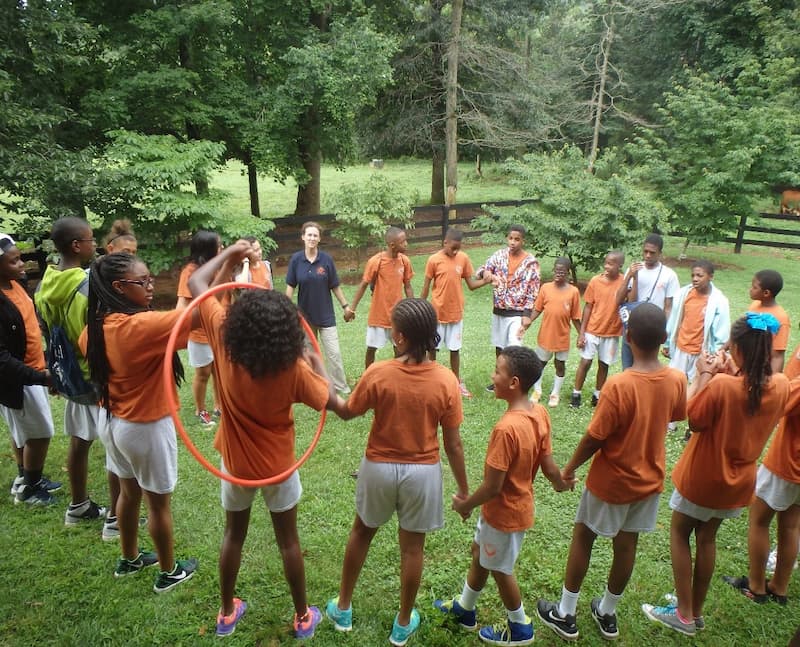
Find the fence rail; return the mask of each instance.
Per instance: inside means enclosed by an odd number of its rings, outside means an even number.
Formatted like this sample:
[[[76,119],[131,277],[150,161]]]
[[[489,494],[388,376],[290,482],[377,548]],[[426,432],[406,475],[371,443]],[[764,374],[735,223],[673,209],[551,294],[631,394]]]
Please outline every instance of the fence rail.
[[[782,241],[745,238],[747,232],[787,236],[800,239],[800,229],[789,229],[774,227],[766,227],[755,225],[747,225],[748,216],[745,214],[740,217],[740,221],[735,238],[724,238],[725,242],[732,242],[734,246],[734,253],[739,254],[743,245],[749,245],[788,249],[800,249],[800,243]],[[790,222],[797,224],[800,220],[797,216],[786,214],[778,214],[760,213],[760,218],[767,220]]]

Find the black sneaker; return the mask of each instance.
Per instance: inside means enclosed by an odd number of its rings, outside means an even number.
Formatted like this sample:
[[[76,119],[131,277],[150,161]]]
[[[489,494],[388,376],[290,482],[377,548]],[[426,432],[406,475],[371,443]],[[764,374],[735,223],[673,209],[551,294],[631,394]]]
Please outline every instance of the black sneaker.
[[[767,592],[761,593],[754,593],[749,585],[749,581],[747,576],[738,577],[726,576],[722,576],[723,581],[730,585],[747,598],[758,604],[764,604],[770,600],[770,596]]]
[[[604,615],[600,613],[599,608],[601,599],[597,597],[591,600],[591,610],[592,616],[596,623],[602,635],[605,639],[612,640],[616,639],[619,635],[616,614],[608,614]]]
[[[558,604],[550,601],[540,599],[537,603],[537,612],[542,622],[553,630],[558,635],[566,640],[576,640],[579,636],[579,632],[576,623],[576,617],[573,615],[561,616],[558,609]]]
[[[592,407],[596,407],[598,403],[599,399],[598,395],[592,394],[591,399],[591,405]]]
[[[579,408],[581,405],[581,393],[577,393],[573,392],[571,395],[570,403],[570,407],[575,408]]]
[[[14,500],[15,504],[19,504],[24,503],[30,506],[53,506],[56,502],[56,498],[43,487],[41,480],[37,484],[33,485],[22,484],[17,490]]]
[[[73,526],[78,525],[82,522],[96,520],[101,518],[105,518],[107,512],[106,508],[100,506],[90,499],[76,506],[70,504],[65,513],[65,526]]]
[[[198,561],[194,558],[190,558],[185,560],[176,560],[172,572],[168,573],[161,571],[157,577],[153,589],[155,593],[164,593],[171,590],[180,584],[191,579],[198,566]]]
[[[493,383],[486,386],[485,389],[488,392],[494,392],[495,388],[494,384]]]
[[[158,558],[156,552],[142,551],[140,550],[136,558],[130,560],[123,557],[119,559],[114,574],[114,578],[119,578],[136,573],[158,562]]]

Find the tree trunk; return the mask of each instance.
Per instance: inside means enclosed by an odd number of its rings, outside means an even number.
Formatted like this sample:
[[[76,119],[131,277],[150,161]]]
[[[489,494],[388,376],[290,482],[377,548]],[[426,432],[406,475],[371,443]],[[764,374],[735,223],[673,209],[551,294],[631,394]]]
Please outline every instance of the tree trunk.
[[[294,214],[306,216],[317,215],[320,213],[320,179],[322,156],[319,150],[312,151],[304,150],[308,144],[304,141],[300,143],[301,153],[301,157],[304,169],[310,178],[307,183],[298,187],[297,194],[296,206]]]
[[[247,163],[250,204],[251,215],[255,217],[261,217],[259,199],[257,169],[256,165],[252,160]]]
[[[445,179],[444,166],[444,159],[441,152],[434,150],[432,157],[431,190],[431,196],[430,200],[431,204],[445,204],[444,179]]]
[[[604,16],[603,20],[606,30],[601,38],[600,45],[600,54],[602,57],[599,73],[599,85],[595,105],[594,125],[592,143],[590,151],[588,168],[590,172],[594,172],[594,165],[598,154],[599,138],[601,127],[604,107],[605,89],[608,76],[608,71],[611,47],[614,36],[614,24],[613,15],[608,16]]]
[[[179,38],[178,45],[180,66],[185,69],[189,70],[193,70],[193,65],[191,49],[189,41],[185,35]],[[202,139],[199,127],[187,119],[184,121],[188,140],[198,140]],[[198,176],[194,178],[196,193],[199,195],[207,195],[209,192],[209,185],[207,177],[203,176]]]
[[[447,54],[446,111],[446,204],[451,205],[457,203],[458,167],[458,130],[457,101],[460,37],[463,9],[463,0],[453,0],[452,4],[451,25],[451,31]],[[449,218],[455,218],[455,210],[450,210]]]

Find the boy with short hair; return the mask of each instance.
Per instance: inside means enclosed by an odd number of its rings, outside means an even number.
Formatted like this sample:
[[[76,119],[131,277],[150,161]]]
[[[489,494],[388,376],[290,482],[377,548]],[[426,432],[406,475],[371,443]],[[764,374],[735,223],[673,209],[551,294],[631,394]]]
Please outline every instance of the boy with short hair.
[[[570,339],[569,327],[571,322],[579,334],[581,325],[580,312],[580,295],[578,289],[566,280],[571,266],[570,260],[565,257],[558,257],[554,263],[553,281],[543,285],[537,296],[530,322],[535,321],[541,313],[545,313],[538,333],[536,353],[540,360],[545,364],[555,355],[554,361],[556,374],[547,406],[556,407],[560,400],[560,391],[565,377],[566,361],[569,355]],[[534,385],[533,401],[538,402],[541,396],[542,375]],[[520,338],[531,324],[521,326],[519,333]]]
[[[373,290],[368,317],[368,325],[366,337],[365,369],[374,362],[377,349],[382,348],[391,341],[391,312],[395,304],[403,298],[403,293],[408,298],[414,298],[411,282],[413,271],[410,260],[406,255],[407,243],[405,230],[392,226],[387,229],[385,236],[386,250],[377,253],[368,260],[358,289],[350,304],[344,311],[346,316],[354,316],[358,305],[368,286]]]
[[[429,257],[426,266],[421,298],[427,299],[432,282],[433,286],[431,302],[437,312],[438,326],[437,331],[441,338],[438,349],[445,345],[450,352],[450,368],[458,379],[461,396],[468,398],[473,397],[460,377],[460,351],[462,344],[464,305],[464,297],[461,285],[461,279],[465,281],[470,290],[474,290],[492,282],[490,277],[479,279],[474,278],[472,264],[467,254],[461,251],[463,232],[449,227],[442,244],[442,249]],[[430,353],[432,361],[436,359],[436,349]]]
[[[23,503],[32,506],[51,506],[56,501],[51,492],[60,488],[61,484],[47,480],[42,473],[53,431],[53,424],[46,385],[50,384],[50,374],[46,367],[40,330],[33,303],[20,281],[24,278],[24,263],[13,239],[6,234],[0,232],[0,414],[8,425],[13,443],[18,467],[18,476],[11,485],[16,504]]]
[[[604,272],[591,278],[584,294],[584,306],[577,343],[581,358],[576,374],[570,406],[576,408],[581,406],[581,392],[589,369],[595,356],[598,364],[595,387],[591,401],[592,406],[596,406],[603,386],[607,380],[609,366],[616,361],[622,327],[616,304],[616,294],[622,285],[623,281],[620,271],[624,261],[624,254],[620,251],[611,251],[604,258]]]
[[[785,353],[788,346],[790,328],[790,319],[784,308],[776,302],[776,298],[782,289],[783,283],[782,275],[778,271],[768,269],[759,271],[755,274],[752,280],[749,295],[752,301],[747,311],[770,313],[777,319],[780,325],[779,331],[773,336],[772,359],[771,363],[773,373],[783,372]]]
[[[639,532],[651,532],[655,527],[665,473],[665,438],[668,421],[686,418],[686,376],[675,369],[663,366],[659,360],[659,348],[666,338],[664,312],[656,305],[644,303],[631,312],[626,336],[634,357],[632,368],[608,378],[590,425],[561,474],[565,482],[574,483],[577,468],[594,456],[577,511],[560,603],[538,600],[537,611],[542,621],[564,639],[573,640],[580,636],[575,618],[580,589],[587,572],[594,542],[598,534],[613,539],[613,559],[604,596],[592,599],[590,612],[605,639],[618,638],[616,607],[633,571]]]
[[[542,371],[542,363],[531,349],[520,346],[510,346],[500,351],[492,378],[495,397],[506,401],[509,407],[492,430],[487,449],[483,482],[472,494],[465,498],[453,497],[452,507],[466,520],[474,508],[482,506],[471,550],[472,560],[461,596],[447,601],[435,600],[434,607],[456,619],[462,628],[471,631],[477,628],[475,604],[491,572],[508,615],[507,623],[481,629],[479,637],[486,642],[505,645],[526,645],[533,642],[534,632],[532,621],[525,613],[519,588],[513,572],[526,530],[533,525],[534,513],[533,481],[539,468],[557,492],[568,489],[552,456],[550,419],[545,407],[528,401],[528,392]]]

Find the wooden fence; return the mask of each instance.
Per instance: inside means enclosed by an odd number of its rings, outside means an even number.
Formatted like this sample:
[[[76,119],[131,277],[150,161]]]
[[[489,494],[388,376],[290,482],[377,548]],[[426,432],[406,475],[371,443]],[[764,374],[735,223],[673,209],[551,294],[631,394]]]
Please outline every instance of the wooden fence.
[[[724,238],[725,242],[732,242],[734,246],[734,253],[739,254],[743,245],[751,245],[787,249],[800,249],[800,242],[792,242],[744,237],[749,232],[792,237],[800,239],[800,228],[791,229],[776,227],[767,227],[748,224],[748,216],[742,214],[735,238]],[[761,213],[759,218],[767,220],[800,223],[800,218],[794,215]]]

